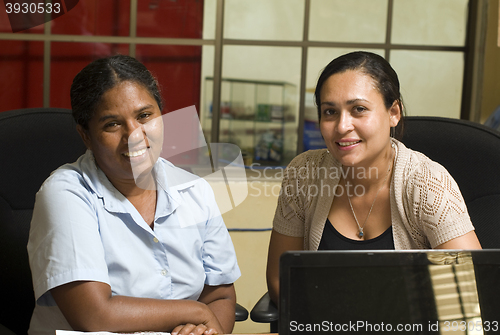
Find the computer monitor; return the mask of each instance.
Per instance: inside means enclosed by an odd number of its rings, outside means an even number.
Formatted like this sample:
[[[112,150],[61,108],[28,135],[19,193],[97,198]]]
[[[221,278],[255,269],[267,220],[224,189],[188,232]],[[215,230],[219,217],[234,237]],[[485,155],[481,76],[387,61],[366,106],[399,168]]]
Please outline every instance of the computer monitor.
[[[467,251],[452,250],[392,251],[305,251],[284,253],[280,260],[279,335],[298,334],[330,334],[344,332],[355,334],[378,334],[395,333],[418,334],[491,334],[500,332],[500,250],[489,250]]]

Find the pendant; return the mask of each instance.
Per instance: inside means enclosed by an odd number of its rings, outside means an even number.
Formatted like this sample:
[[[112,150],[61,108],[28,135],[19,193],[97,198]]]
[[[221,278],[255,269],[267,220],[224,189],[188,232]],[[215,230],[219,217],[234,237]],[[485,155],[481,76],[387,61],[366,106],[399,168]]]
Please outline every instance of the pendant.
[[[361,239],[364,235],[364,234],[362,230],[360,230],[358,235]]]

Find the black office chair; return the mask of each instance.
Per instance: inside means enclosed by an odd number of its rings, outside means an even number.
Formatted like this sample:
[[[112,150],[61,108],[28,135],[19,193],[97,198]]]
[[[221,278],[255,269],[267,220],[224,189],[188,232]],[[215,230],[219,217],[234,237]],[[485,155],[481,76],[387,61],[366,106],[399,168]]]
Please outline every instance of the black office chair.
[[[75,161],[86,149],[75,128],[76,124],[69,109],[47,108],[35,108],[0,112],[0,272],[0,334],[26,334],[34,306],[34,296],[26,246],[28,241],[29,229],[36,193],[45,179],[56,169],[63,164]],[[237,304],[236,313],[236,321],[245,321],[248,316],[248,311]]]
[[[437,117],[405,117],[404,130],[402,141],[407,147],[423,153],[446,168],[456,181],[459,186],[468,208],[469,214],[479,240],[484,249],[500,248],[500,133],[483,125],[469,121]],[[267,293],[256,303],[250,314],[251,319],[256,322],[271,323],[271,332],[277,332],[278,310]]]
[[[1,157],[0,170],[0,293],[2,300],[0,307],[0,324],[17,334],[26,334],[34,305],[34,296],[26,246],[28,239],[29,229],[36,193],[43,182],[53,170],[66,163],[75,161],[86,149],[75,128],[75,124],[70,110],[53,108],[35,108],[0,112],[0,153]]]
[[[479,240],[484,249],[500,248],[500,195],[500,132],[477,123],[461,120],[437,117],[407,117],[402,141],[407,147],[423,153],[431,159],[439,163],[445,167],[456,181],[459,186],[465,201]]]

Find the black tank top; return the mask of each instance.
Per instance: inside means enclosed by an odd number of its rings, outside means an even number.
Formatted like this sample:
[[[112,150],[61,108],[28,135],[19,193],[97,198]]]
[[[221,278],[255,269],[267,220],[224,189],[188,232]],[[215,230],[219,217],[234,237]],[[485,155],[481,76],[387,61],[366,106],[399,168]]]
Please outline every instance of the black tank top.
[[[318,250],[393,250],[395,249],[393,237],[392,225],[384,232],[380,235],[370,240],[354,240],[344,236],[338,232],[327,218]]]

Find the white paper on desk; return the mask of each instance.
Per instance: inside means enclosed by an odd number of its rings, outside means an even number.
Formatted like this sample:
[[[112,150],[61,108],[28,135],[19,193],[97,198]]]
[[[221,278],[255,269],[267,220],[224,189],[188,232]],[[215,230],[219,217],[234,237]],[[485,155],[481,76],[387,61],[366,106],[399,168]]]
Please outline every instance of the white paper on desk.
[[[124,333],[115,333],[102,331],[96,332],[84,332],[76,331],[60,330],[56,330],[56,335],[84,335],[82,334],[89,335],[105,335],[124,334],[145,335],[170,335],[170,333],[162,332],[144,332]]]

